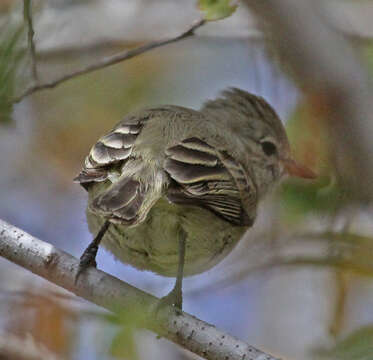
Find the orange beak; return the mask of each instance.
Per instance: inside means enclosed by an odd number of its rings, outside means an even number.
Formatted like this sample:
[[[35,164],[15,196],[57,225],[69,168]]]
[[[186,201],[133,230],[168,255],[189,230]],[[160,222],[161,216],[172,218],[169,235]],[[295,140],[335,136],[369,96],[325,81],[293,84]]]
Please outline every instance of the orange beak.
[[[313,171],[305,166],[298,163],[294,160],[290,158],[286,159],[283,159],[282,162],[285,168],[287,173],[291,176],[309,179],[315,179],[317,176]]]

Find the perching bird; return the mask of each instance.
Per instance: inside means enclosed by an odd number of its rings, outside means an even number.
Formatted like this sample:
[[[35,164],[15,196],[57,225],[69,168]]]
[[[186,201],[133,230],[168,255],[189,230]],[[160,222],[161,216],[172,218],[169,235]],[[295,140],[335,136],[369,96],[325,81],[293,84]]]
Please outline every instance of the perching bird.
[[[89,266],[96,266],[95,258],[100,241],[116,258],[141,270],[149,270],[165,276],[177,277],[174,289],[164,298],[165,302],[182,308],[182,293],[181,288],[183,275],[191,275],[200,273],[211,268],[229,254],[244,233],[254,222],[259,202],[273,185],[285,174],[306,178],[314,178],[313,172],[295,162],[291,157],[289,144],[283,125],[273,109],[264,99],[239,89],[232,88],[223,92],[221,97],[206,102],[200,111],[170,105],[155,107],[139,111],[127,116],[95,144],[86,158],[83,169],[76,179],[88,192],[87,218],[90,231],[98,235],[82,255],[78,275]]]

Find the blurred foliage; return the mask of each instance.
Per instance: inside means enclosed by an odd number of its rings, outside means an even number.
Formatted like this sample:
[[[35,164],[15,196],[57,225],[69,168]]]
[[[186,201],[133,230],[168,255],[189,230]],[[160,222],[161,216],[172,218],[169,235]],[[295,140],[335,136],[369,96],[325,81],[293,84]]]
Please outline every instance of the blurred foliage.
[[[347,272],[360,276],[373,276],[373,238],[369,236],[364,236],[353,233],[343,232],[324,232],[326,233],[314,232],[316,233],[304,234],[301,238],[310,243],[313,241],[326,241],[328,245],[327,252],[322,255],[302,255],[286,258],[282,261],[276,259],[276,265],[319,266],[323,266],[334,267]]]
[[[204,13],[204,19],[208,21],[213,21],[222,19],[228,17],[233,14],[237,7],[237,1],[227,0],[199,0],[198,5],[199,9]]]
[[[341,264],[341,268],[345,270],[352,270],[357,274],[363,276],[373,276],[373,239],[369,236],[364,236],[353,233],[343,232],[339,233],[325,232],[325,238],[329,240],[329,250],[336,259],[339,258]]]
[[[120,328],[112,341],[110,351],[112,356],[119,359],[129,359],[134,360],[138,359],[135,338],[135,333],[140,329],[146,328],[149,324],[149,321],[152,321],[148,314],[140,304],[133,303],[133,305],[121,310],[114,315],[109,315],[109,320]]]
[[[10,103],[15,94],[17,73],[18,73],[20,64],[25,55],[25,48],[21,47],[23,41],[24,31],[24,27],[20,25],[18,26],[12,25],[6,22],[5,24],[1,25],[0,30],[0,124],[9,123],[11,120],[11,116],[13,105]]]
[[[313,101],[306,99],[299,104],[292,116],[287,123],[287,131],[290,141],[293,155],[296,160],[314,170],[318,176],[315,180],[311,181],[307,180],[290,178],[282,186],[279,191],[279,200],[290,220],[297,220],[299,217],[311,212],[323,212],[332,213],[345,203],[345,194],[337,179],[331,156],[330,146],[331,146],[326,127],[322,119],[322,116],[318,116],[317,107]]]
[[[366,46],[363,47],[363,55],[366,61],[367,66],[370,76],[373,77],[373,42],[369,42]]]
[[[21,339],[25,339],[31,336],[32,338],[39,347],[47,349],[53,353],[65,359],[71,358],[73,348],[75,344],[78,317],[75,311],[63,305],[45,289],[33,289],[33,291],[24,290],[19,296],[9,303],[9,314],[11,314],[7,327],[7,332],[16,336]]]
[[[111,355],[115,358],[122,359],[129,359],[134,360],[138,359],[138,355],[136,349],[136,344],[134,340],[134,332],[132,328],[123,327],[117,334],[112,341],[110,351]]]
[[[0,14],[2,13],[6,13],[11,10],[11,9],[14,5],[14,0],[1,0],[0,3]]]
[[[366,326],[357,330],[340,341],[332,349],[326,350],[319,350],[315,352],[315,359],[342,360],[369,360],[373,359],[373,326]]]
[[[58,170],[62,180],[70,182],[73,174],[80,170],[84,158],[95,141],[124,117],[127,113],[146,105],[146,101],[152,94],[152,86],[162,74],[162,69],[168,65],[161,61],[155,52],[146,56],[142,57],[95,72],[86,76],[79,77],[58,87],[52,91],[37,93],[33,97],[37,113],[35,138],[33,140],[33,150],[48,163]],[[64,64],[64,68],[74,68],[79,66],[73,62]]]
[[[37,353],[51,355],[47,356],[34,357],[30,355],[30,359],[75,359],[77,347],[81,346],[78,336],[84,320],[94,321],[94,325],[105,331],[109,329],[116,331],[113,336],[111,330],[109,340],[110,348],[102,353],[102,347],[106,341],[102,342],[102,337],[96,338],[98,347],[93,346],[87,351],[83,349],[84,353],[88,354],[96,351],[106,358],[138,360],[136,333],[149,326],[156,328],[157,324],[141,304],[135,303],[125,308],[118,307],[115,313],[88,311],[78,303],[73,304],[76,299],[43,287],[30,290],[26,289],[19,292],[9,292],[9,301],[7,301],[7,315],[2,336],[16,339],[19,344],[31,344],[31,349]],[[20,353],[19,359],[23,359]]]

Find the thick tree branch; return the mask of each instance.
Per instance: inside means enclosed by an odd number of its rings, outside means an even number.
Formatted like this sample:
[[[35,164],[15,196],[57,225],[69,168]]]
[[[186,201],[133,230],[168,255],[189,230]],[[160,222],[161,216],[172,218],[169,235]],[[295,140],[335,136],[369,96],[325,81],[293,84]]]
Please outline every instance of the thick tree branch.
[[[368,81],[369,77],[365,72],[353,49],[343,36],[334,29],[327,20],[323,2],[319,0],[270,0],[264,1],[246,0],[246,2],[268,26],[267,30],[284,63],[290,66],[292,71],[314,105],[316,117],[326,119],[333,142],[336,161],[338,169],[347,188],[364,199],[373,199],[373,143],[371,138],[373,133],[373,111],[372,90]]]
[[[47,243],[33,237],[27,233],[5,222],[0,219],[0,255],[15,263],[87,300],[114,312],[124,309],[130,309],[133,304],[140,305],[151,318],[154,314],[154,310],[159,299],[128,284],[97,269],[91,268],[75,283],[75,277],[79,264],[79,260]],[[207,359],[222,360],[277,360],[273,357],[217,329],[213,326],[186,313],[179,314],[170,306],[158,312],[156,318],[145,326],[162,336]]]
[[[34,33],[32,15],[32,9],[31,11],[32,5],[31,0],[24,0],[23,3],[24,19],[27,25],[28,29],[28,46],[31,58],[31,65],[33,80],[35,82],[39,81],[38,80],[37,66],[36,53],[34,39]]]
[[[154,41],[138,47],[134,49],[124,51],[96,62],[83,68],[64,75],[50,82],[38,83],[30,87],[10,102],[14,103],[18,103],[24,98],[38,91],[53,88],[61,84],[62,83],[79,76],[87,74],[96,70],[102,69],[107,67],[132,58],[156,48],[172,43],[176,42],[194,35],[194,32],[206,22],[203,19],[196,22],[186,31],[174,37],[169,38],[169,39]]]

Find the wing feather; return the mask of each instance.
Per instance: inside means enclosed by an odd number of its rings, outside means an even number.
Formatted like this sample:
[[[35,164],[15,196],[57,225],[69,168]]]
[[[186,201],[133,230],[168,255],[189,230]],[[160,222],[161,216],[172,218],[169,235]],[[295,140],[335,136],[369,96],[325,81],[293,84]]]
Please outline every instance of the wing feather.
[[[253,220],[249,218],[244,209],[241,201],[240,192],[233,177],[225,165],[221,161],[217,152],[214,148],[199,138],[193,137],[182,141],[181,143],[166,150],[167,157],[164,163],[164,168],[171,178],[173,182],[167,192],[168,199],[173,203],[195,205],[206,208],[228,221],[237,225],[251,225]],[[238,168],[237,164],[233,164]]]
[[[110,218],[115,221],[116,220],[123,223],[133,224],[140,220],[140,209],[143,203],[145,195],[146,195],[144,189],[139,181],[135,180],[131,177],[124,177],[110,187],[105,191],[94,198],[90,206],[92,210]]]
[[[108,179],[118,168],[122,169],[117,180],[110,185],[93,199],[90,205],[91,211],[98,212],[111,219],[130,224],[135,224],[142,221],[155,201],[164,194],[164,187],[167,183],[166,196],[173,203],[198,206],[208,209],[231,223],[242,226],[250,226],[253,221],[251,212],[242,204],[251,196],[254,200],[256,190],[247,177],[241,165],[226,153],[220,152],[204,140],[196,136],[185,139],[179,143],[165,150],[165,158],[163,168],[153,169],[153,173],[164,179],[151,183],[145,178],[150,171],[142,161],[131,157],[135,142],[145,122],[151,116],[167,116],[173,119],[176,109],[181,112],[182,108],[166,107],[143,112],[137,115],[128,116],[103,137],[93,146],[85,160],[85,164],[79,175],[74,179],[87,189],[91,183],[102,182]],[[124,169],[137,160],[140,171],[126,174]],[[141,179],[147,184],[145,189]]]
[[[143,126],[143,124],[149,117],[145,112],[144,116],[137,117],[135,116],[128,116],[116,126],[107,134],[100,138],[97,142],[91,149],[85,160],[85,164],[81,172],[73,181],[80,183],[85,187],[89,186],[89,183],[105,181],[110,175],[110,173],[116,165],[124,163],[131,155],[133,146]]]

